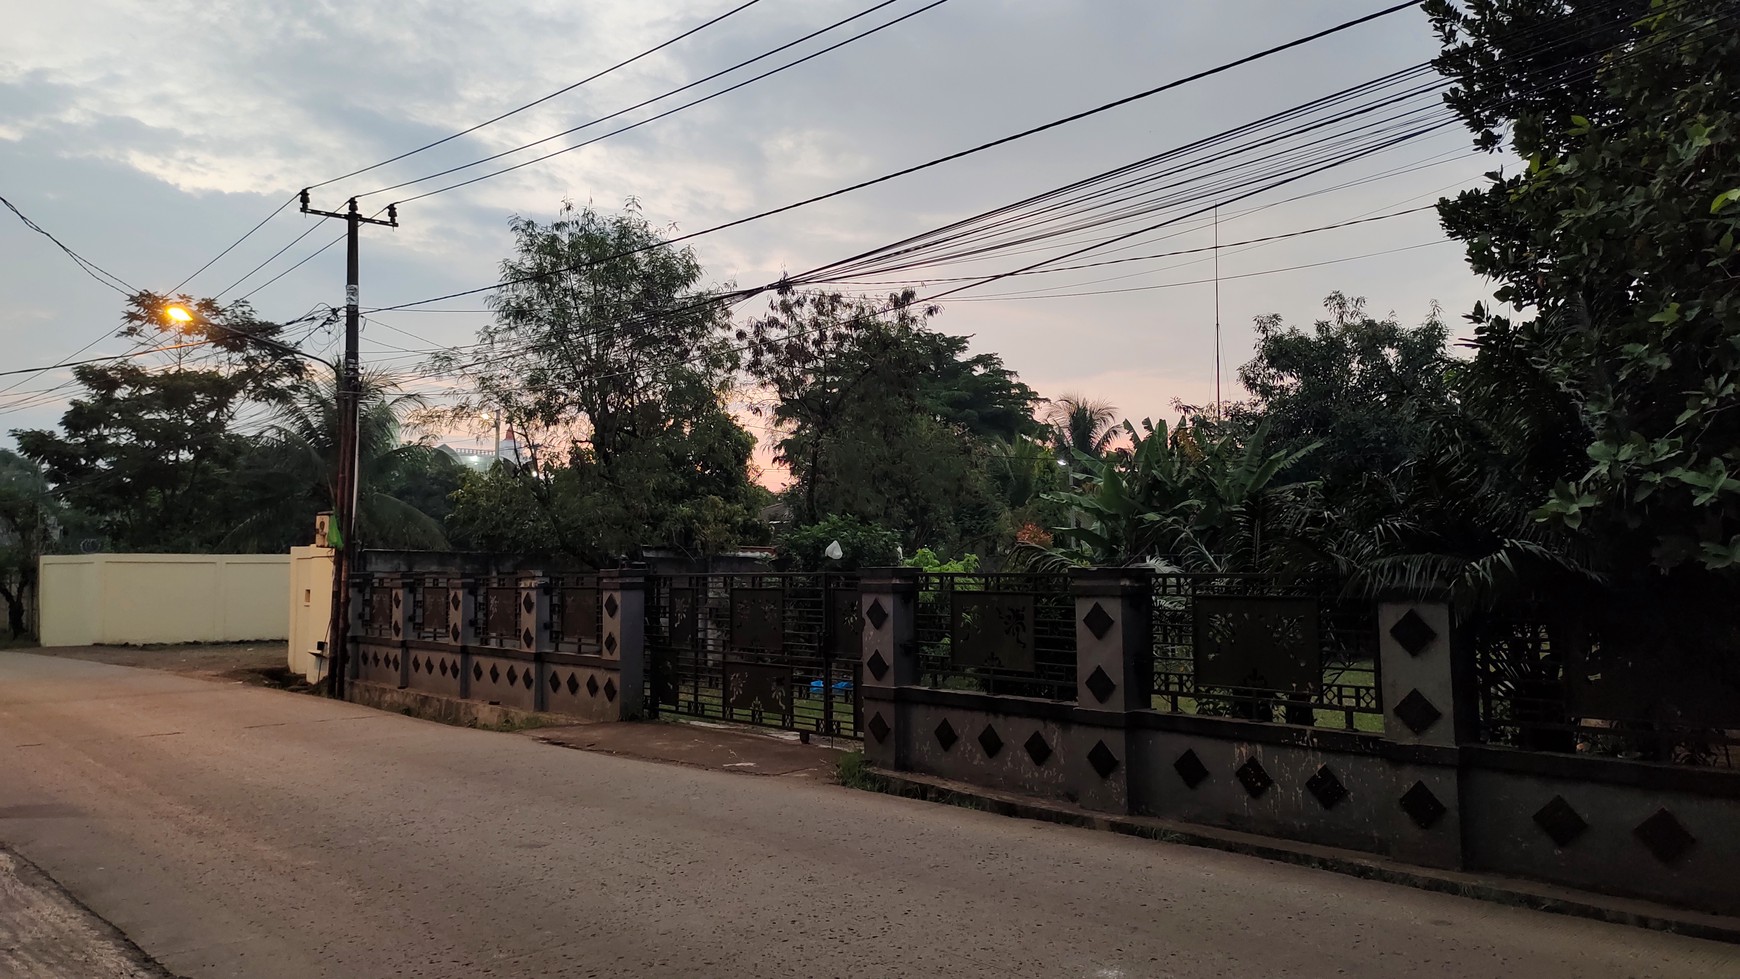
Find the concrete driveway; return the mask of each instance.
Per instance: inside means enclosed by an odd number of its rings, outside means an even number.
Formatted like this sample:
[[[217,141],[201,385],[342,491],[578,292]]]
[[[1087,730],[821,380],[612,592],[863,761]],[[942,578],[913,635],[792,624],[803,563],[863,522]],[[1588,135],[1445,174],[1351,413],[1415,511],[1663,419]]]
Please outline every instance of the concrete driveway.
[[[1740,948],[1475,902],[1209,851],[1034,823],[848,790],[806,778],[752,777],[556,748],[525,737],[448,727],[280,691],[82,661],[0,652],[0,836],[173,972],[190,977],[854,977],[1436,977],[1740,977]]]

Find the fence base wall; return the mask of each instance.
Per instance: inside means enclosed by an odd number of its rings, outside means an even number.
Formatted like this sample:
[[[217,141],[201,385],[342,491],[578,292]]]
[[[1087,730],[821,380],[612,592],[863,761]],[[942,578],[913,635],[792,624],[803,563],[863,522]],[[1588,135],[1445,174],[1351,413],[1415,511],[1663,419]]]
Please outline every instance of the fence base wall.
[[[1404,744],[1374,734],[1145,711],[1111,716],[1065,703],[916,687],[867,690],[865,713],[882,717],[866,736],[867,749],[884,768],[1114,812],[1366,852],[1422,867],[1493,872],[1720,914],[1740,912],[1740,775],[1600,758],[1550,756],[1487,747]]]
[[[372,691],[357,702],[372,703],[383,689],[417,700],[418,715],[463,723],[494,708],[518,715],[553,715],[584,723],[636,719],[637,710],[624,685],[619,660],[595,656],[466,647],[416,640],[388,644],[367,639],[358,644],[354,685]]]
[[[1460,869],[1461,859],[1454,752],[1446,765],[1384,757],[1378,750],[1338,750],[1309,742],[1288,744],[1286,739],[1246,740],[1236,728],[1221,736],[1180,731],[1139,730],[1133,739],[1132,813],[1363,851],[1433,868]],[[1419,783],[1445,808],[1424,826],[1404,809],[1401,801]]]
[[[1619,893],[1724,914],[1740,913],[1740,775],[1609,759],[1543,755],[1496,748],[1465,748],[1463,817],[1467,824],[1469,868],[1521,875],[1588,889]]]

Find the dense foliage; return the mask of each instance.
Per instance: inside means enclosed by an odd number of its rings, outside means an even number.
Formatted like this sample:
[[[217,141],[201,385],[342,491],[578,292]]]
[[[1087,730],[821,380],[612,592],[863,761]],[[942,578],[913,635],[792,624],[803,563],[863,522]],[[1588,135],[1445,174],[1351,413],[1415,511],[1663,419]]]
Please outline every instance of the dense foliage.
[[[701,288],[702,271],[692,251],[670,248],[633,206],[616,215],[568,204],[555,221],[514,220],[515,254],[501,265],[503,287],[490,295],[495,315],[463,362],[451,356],[442,365],[466,373],[476,393],[447,414],[450,420],[475,417],[479,411],[500,411],[516,428],[528,449],[528,465],[504,467],[468,482],[454,495],[450,525],[457,544],[475,549],[563,555],[591,565],[610,565],[647,543],[668,544],[701,554],[764,538],[756,517],[764,496],[750,480],[749,465],[755,441],[726,409],[733,362],[723,305]]]
[[[746,348],[745,373],[769,400],[756,408],[777,429],[776,459],[789,467],[794,481],[786,497],[800,524],[813,524],[830,515],[847,516],[894,530],[902,546],[911,551],[928,544],[953,551],[995,548],[1012,537],[1011,510],[992,474],[1005,448],[1039,430],[1033,414],[1038,397],[992,354],[969,355],[967,339],[934,331],[926,325],[939,311],[914,308],[912,294],[896,295],[885,306],[836,294],[793,292],[776,295],[766,315],[752,319],[738,334]]]
[[[10,451],[0,450],[0,598],[6,602],[6,630],[9,637],[18,638],[27,632],[27,616],[37,585],[38,559],[51,545],[60,528],[61,509],[51,492],[48,481],[34,463]]]

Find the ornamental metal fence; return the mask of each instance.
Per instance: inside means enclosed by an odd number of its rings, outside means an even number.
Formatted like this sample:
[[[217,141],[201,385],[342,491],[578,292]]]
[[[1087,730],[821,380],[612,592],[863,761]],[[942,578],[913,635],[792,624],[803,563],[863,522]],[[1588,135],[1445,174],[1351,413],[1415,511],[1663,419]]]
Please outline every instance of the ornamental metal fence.
[[[1154,575],[1152,593],[1154,664],[1151,706],[1162,711],[1377,732],[1383,729],[1375,606],[1337,602],[1333,590],[1310,583],[1284,583],[1270,575],[1170,573]]]
[[[1027,574],[920,573],[914,632],[922,686],[1063,701],[1076,700],[1076,658],[1075,605],[1068,574]]]
[[[859,661],[862,637],[857,575],[844,574],[770,573],[665,575],[648,577],[646,636],[649,709],[657,712],[776,727],[830,736],[857,737],[860,729]]]

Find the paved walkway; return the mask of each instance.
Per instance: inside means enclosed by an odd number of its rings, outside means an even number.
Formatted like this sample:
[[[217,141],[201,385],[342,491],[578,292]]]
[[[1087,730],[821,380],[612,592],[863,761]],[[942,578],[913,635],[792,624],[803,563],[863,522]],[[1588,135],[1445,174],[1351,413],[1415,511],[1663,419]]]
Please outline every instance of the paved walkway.
[[[190,977],[817,977],[1329,977],[1707,977],[1740,975],[1739,948],[1381,885],[1225,853],[1057,827],[843,789],[811,778],[759,778],[552,747],[526,736],[457,729],[302,695],[79,661],[0,652],[0,842],[9,843],[175,973]]]

